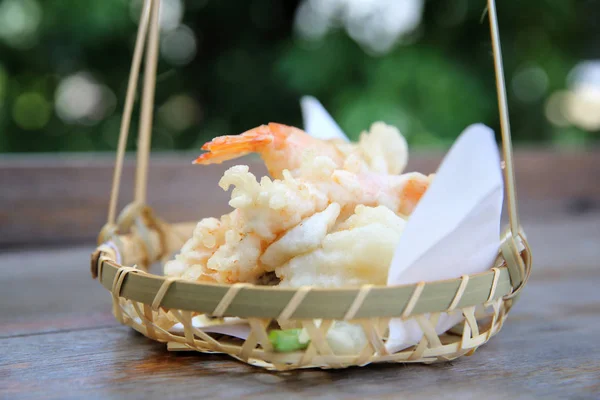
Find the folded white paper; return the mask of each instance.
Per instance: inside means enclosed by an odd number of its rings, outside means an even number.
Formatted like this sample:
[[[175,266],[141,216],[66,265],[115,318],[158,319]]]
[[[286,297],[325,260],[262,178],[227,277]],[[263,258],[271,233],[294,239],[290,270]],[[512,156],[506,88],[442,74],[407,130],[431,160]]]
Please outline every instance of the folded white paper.
[[[223,320],[225,322],[221,324],[213,324],[209,319],[202,315],[191,318],[192,326],[201,330],[207,333],[215,333],[222,334],[243,339],[246,339],[250,333],[250,327],[245,319],[225,317]],[[183,324],[177,322],[168,332],[179,334],[184,334],[184,329]]]
[[[440,166],[432,183],[409,219],[394,255],[388,278],[388,285],[412,284],[417,282],[449,279],[485,271],[491,267],[498,253],[500,242],[500,222],[503,198],[503,183],[499,152],[491,129],[481,124],[475,124],[466,129],[457,140]],[[393,319],[390,323],[390,334],[387,344],[388,351],[394,352],[418,343],[424,334],[414,320]],[[438,320],[436,330],[439,335],[448,330],[463,318],[461,313],[450,315],[443,313]]]
[[[310,135],[321,140],[340,139],[349,142],[348,138],[335,121],[316,98],[309,96],[302,97],[300,102],[304,124],[304,130]]]
[[[500,222],[504,190],[499,154],[492,130],[480,123],[469,127],[460,135],[442,163],[430,187],[419,203],[408,222],[394,256],[388,277],[388,285],[396,285],[456,278],[466,274],[482,272],[490,268],[497,255],[500,244]],[[306,131],[313,136],[323,139],[345,136],[333,119],[316,99],[304,97],[302,101],[302,108]],[[390,323],[390,334],[387,344],[388,351],[395,352],[418,343],[423,336],[423,332],[414,320],[393,319]],[[443,333],[462,320],[460,312],[451,315],[445,313],[440,316],[436,328],[438,334]]]

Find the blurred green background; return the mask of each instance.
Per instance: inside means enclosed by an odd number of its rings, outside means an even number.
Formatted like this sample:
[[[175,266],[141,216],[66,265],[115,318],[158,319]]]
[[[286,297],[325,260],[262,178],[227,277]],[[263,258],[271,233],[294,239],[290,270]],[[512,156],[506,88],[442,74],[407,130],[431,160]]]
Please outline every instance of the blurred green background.
[[[301,126],[299,97],[308,93],[317,97],[352,138],[378,119],[397,125],[415,148],[447,146],[465,126],[480,120],[498,130],[498,122],[491,48],[484,0],[311,0],[291,1],[269,0],[163,0],[161,15],[161,44],[156,96],[155,126],[152,147],[158,150],[197,148],[211,136],[238,133],[271,120]],[[141,0],[0,0],[0,152],[105,151],[115,149]],[[520,1],[499,1],[498,7],[514,141],[518,144],[585,146],[598,141],[600,125],[600,60],[599,1],[534,0]],[[129,149],[135,147],[135,134],[130,136]],[[137,107],[131,129],[137,130]]]

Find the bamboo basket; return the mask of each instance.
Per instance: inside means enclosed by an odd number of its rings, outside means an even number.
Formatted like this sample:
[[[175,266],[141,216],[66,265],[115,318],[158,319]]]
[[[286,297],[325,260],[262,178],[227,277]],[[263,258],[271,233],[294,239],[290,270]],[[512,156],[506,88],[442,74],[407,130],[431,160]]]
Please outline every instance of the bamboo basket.
[[[529,277],[531,269],[531,254],[518,220],[511,142],[497,20],[494,0],[487,0],[502,132],[503,164],[510,224],[504,232],[495,266],[486,272],[448,280],[397,286],[366,286],[331,289],[304,287],[295,289],[245,284],[224,285],[193,283],[150,274],[147,267],[177,251],[192,234],[195,223],[169,224],[157,218],[146,204],[146,188],[159,36],[158,19],[160,1],[145,0],[138,31],[121,127],[107,223],[99,234],[99,246],[92,255],[91,274],[112,294],[114,314],[118,321],[159,342],[167,343],[169,350],[194,350],[206,353],[224,353],[250,364],[274,370],[287,370],[301,368],[341,368],[383,362],[408,363],[428,363],[451,360],[471,354],[501,329],[514,302]],[[117,218],[116,208],[125,148],[139,73],[146,44],[145,67],[141,105],[141,121],[138,142],[135,199]],[[330,347],[325,337],[334,321],[349,321],[362,327],[368,342],[357,355],[336,355]],[[306,349],[289,353],[276,352],[269,338],[269,330],[275,322],[293,322],[307,331],[310,341]],[[193,326],[192,317],[202,314],[218,317],[232,316],[245,319],[251,328],[245,340],[205,332]],[[414,319],[424,333],[419,343],[395,354],[385,350],[390,318]],[[465,320],[444,334],[435,334],[436,323],[441,313],[462,313]],[[174,320],[183,326],[183,334],[170,333],[166,328]]]

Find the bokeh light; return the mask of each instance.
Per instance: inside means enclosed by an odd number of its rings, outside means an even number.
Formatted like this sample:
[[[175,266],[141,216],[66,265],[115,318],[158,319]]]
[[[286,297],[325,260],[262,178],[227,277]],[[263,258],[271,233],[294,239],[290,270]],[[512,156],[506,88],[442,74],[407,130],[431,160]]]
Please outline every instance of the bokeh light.
[[[579,63],[571,70],[567,77],[568,83],[575,89],[582,86],[590,86],[600,88],[600,60],[587,60]]]
[[[187,94],[179,94],[170,97],[158,110],[158,114],[162,122],[169,128],[176,133],[189,128],[201,120],[201,111],[200,106],[196,100]]]
[[[37,37],[37,31],[42,19],[42,9],[36,0],[4,0],[0,2],[0,38],[10,46],[23,49],[31,47],[36,43]]]
[[[566,102],[569,92],[565,90],[561,90],[553,93],[547,100],[545,106],[545,116],[550,122],[556,126],[561,127],[566,127],[570,125],[570,123],[565,114],[564,110],[564,106]]]
[[[590,61],[583,61],[577,64],[570,72],[567,77],[568,90],[554,92],[548,99],[545,106],[546,116],[550,122],[558,126],[567,126],[572,125],[583,130],[591,132],[600,130],[600,60],[594,60]]]
[[[176,29],[181,24],[184,13],[184,4],[182,0],[161,0],[161,4],[159,14],[159,23],[161,31],[166,32]],[[138,22],[143,4],[143,0],[130,0],[130,13],[132,20]]]
[[[340,24],[344,26],[349,36],[371,53],[381,54],[386,53],[404,36],[414,31],[421,22],[424,4],[423,0],[304,0],[300,5],[296,15],[295,26],[299,33],[307,39],[314,40],[320,39],[332,29]]]
[[[565,105],[567,117],[573,124],[583,129],[590,131],[596,131],[600,130],[600,60],[583,61],[575,66],[568,76],[569,86],[572,88]]]
[[[184,5],[182,0],[162,0],[161,5],[159,17],[159,23],[161,30],[166,31],[170,31],[176,29],[181,24],[184,13]]]
[[[195,57],[197,50],[197,37],[193,31],[187,26],[182,23],[185,11],[184,1],[180,0],[162,0],[159,15],[159,24],[161,32],[160,43],[160,52],[162,57],[170,64],[176,66],[182,66],[187,64]],[[130,3],[130,10],[131,16],[134,21],[138,22],[143,4],[143,0],[132,0]]]
[[[68,123],[77,123],[87,125],[93,125],[113,112],[116,104],[116,98],[113,92],[106,86],[99,83],[88,72],[80,72],[63,79],[58,86],[55,96],[55,107],[57,115],[64,121]]]
[[[270,121],[302,126],[298,98],[308,94],[318,98],[347,133],[355,137],[377,119],[399,126],[412,148],[446,148],[466,125],[483,122],[497,131],[499,127],[489,29],[484,13],[485,3],[466,0],[318,0],[221,2],[202,0],[161,0],[159,61],[157,71],[153,149],[190,149],[217,135],[237,133]],[[115,149],[135,39],[143,0],[82,1],[0,0],[0,152],[55,151],[101,151]],[[593,60],[596,38],[591,34],[600,11],[592,2],[529,1],[498,4],[509,103],[515,146],[523,143],[588,146],[600,141],[600,60]],[[135,149],[144,69],[143,65],[132,118],[128,149]],[[34,142],[27,133],[36,134]]]
[[[545,94],[547,92],[549,81],[547,73],[539,66],[535,65],[530,65],[519,68],[514,75],[511,83],[512,89],[517,99],[525,103],[531,103],[540,100]]]
[[[600,130],[600,88],[591,85],[578,88],[570,92],[565,99],[564,107],[565,113],[568,119],[572,124],[585,130],[592,131]]]
[[[192,30],[183,24],[175,29],[164,34],[162,38],[160,47],[162,56],[164,57],[166,61],[173,65],[180,66],[187,64],[195,57],[197,49],[196,39]]]
[[[51,113],[51,107],[49,103],[40,93],[32,92],[27,92],[19,95],[14,103],[12,111],[12,115],[15,122],[19,127],[25,130],[38,130],[44,128],[50,119]]]

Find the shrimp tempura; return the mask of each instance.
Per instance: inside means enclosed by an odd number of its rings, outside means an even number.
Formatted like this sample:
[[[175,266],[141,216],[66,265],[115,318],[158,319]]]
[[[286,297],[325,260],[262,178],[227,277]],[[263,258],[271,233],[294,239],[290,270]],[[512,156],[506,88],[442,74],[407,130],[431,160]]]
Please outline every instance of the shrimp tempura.
[[[220,181],[220,186],[225,190],[234,185],[230,205],[236,209],[220,219],[208,218],[199,222],[193,236],[184,246],[181,253],[165,265],[165,274],[186,279],[224,283],[246,282],[253,283],[265,273],[276,269],[296,256],[316,249],[334,225],[344,220],[355,211],[356,206],[363,205],[374,207],[385,206],[392,215],[408,216],[428,186],[429,178],[417,173],[396,176],[372,173],[359,173],[335,169],[335,162],[327,156],[305,157],[301,163],[301,176],[294,178],[289,171],[283,170],[283,180],[264,177],[258,182],[247,166],[236,166],[229,169]],[[309,233],[298,236],[290,229],[300,226],[311,227]]]
[[[355,208],[355,213],[323,238],[321,245],[308,252],[299,253],[284,264],[275,269],[276,274],[281,280],[280,286],[291,287],[298,287],[306,285],[325,287],[338,287],[347,285],[376,284],[385,284],[390,264],[396,247],[405,225],[406,221],[384,206],[370,207],[360,205]]]
[[[326,196],[312,187],[292,178],[288,171],[284,171],[284,180],[272,180],[264,176],[259,183],[246,166],[235,166],[226,171],[219,184],[225,191],[233,184],[233,188],[230,205],[236,209],[219,220],[212,218],[203,219],[198,223],[192,238],[188,240],[174,260],[165,264],[165,274],[190,280],[207,281],[222,283],[248,282],[253,283],[268,270],[259,260],[264,248],[282,234],[292,227],[297,225],[305,218],[325,209],[328,202]]]
[[[202,149],[207,151],[195,160],[195,164],[212,164],[234,159],[252,153],[258,153],[263,160],[271,176],[277,179],[281,179],[283,170],[289,170],[294,177],[300,176],[302,159],[308,152],[314,156],[325,156],[331,159],[337,169],[346,168],[348,163],[363,172],[375,172],[396,175],[402,172],[408,160],[408,150],[406,140],[395,127],[379,122],[373,124],[369,132],[363,132],[358,143],[345,143],[335,140],[321,140],[312,137],[300,129],[276,123],[269,123],[235,136],[220,136],[203,145]]]

